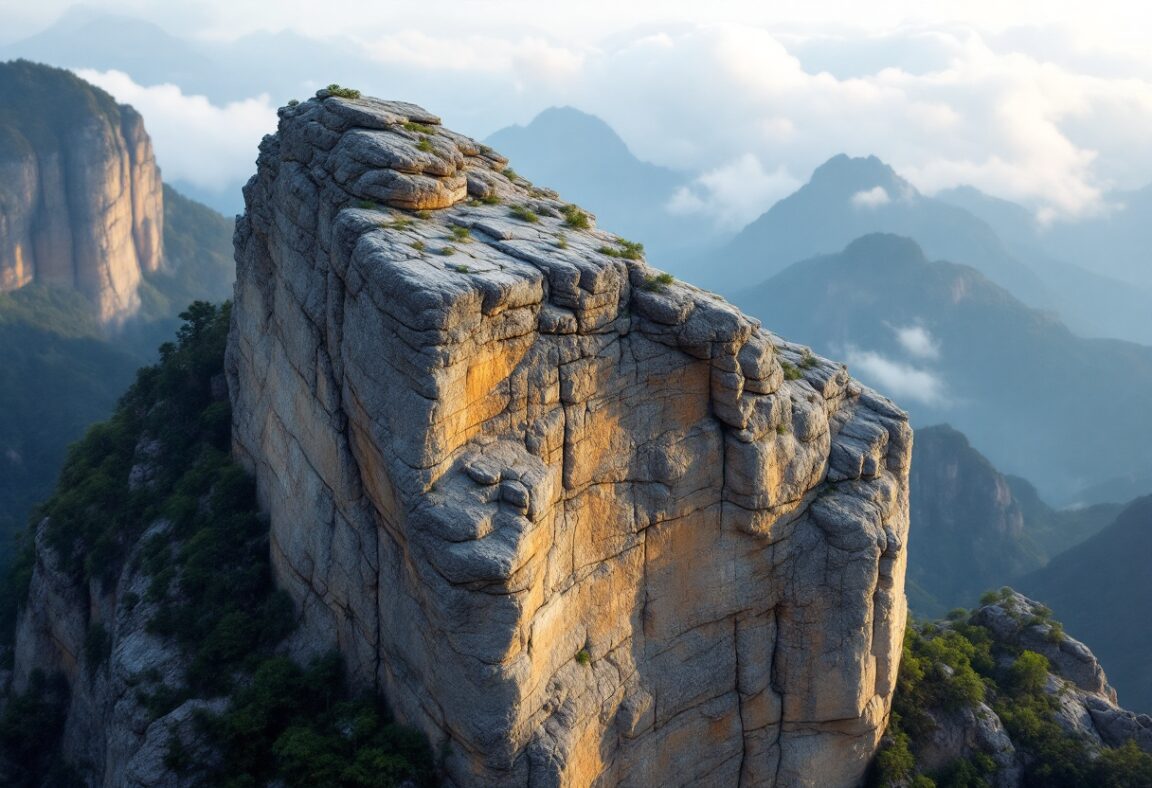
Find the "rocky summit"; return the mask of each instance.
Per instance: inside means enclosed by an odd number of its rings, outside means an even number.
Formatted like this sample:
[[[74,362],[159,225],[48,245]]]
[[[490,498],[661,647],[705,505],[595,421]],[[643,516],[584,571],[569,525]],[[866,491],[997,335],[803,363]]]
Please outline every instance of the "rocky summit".
[[[236,235],[238,274],[227,361],[235,455],[256,474],[259,500],[269,514],[275,575],[302,611],[296,656],[339,647],[356,684],[382,689],[399,718],[427,732],[450,785],[850,785],[861,779],[887,722],[906,618],[904,587],[911,429],[899,408],[851,379],[844,368],[772,335],[722,299],[648,267],[639,245],[599,230],[589,214],[516,176],[499,154],[447,128],[422,108],[335,89],[281,110],[278,133],[265,138]]]

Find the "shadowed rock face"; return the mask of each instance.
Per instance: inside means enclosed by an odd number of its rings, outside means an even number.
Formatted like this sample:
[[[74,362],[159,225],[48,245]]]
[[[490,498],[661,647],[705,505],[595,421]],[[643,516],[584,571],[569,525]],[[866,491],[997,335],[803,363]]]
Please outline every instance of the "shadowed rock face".
[[[130,107],[115,104],[111,97],[67,72],[22,61],[0,64],[0,232],[0,290],[12,290],[34,282],[76,289],[92,300],[101,323],[118,324],[139,310],[138,288],[142,272],[153,272],[160,266],[163,229],[163,191],[151,144],[139,115]]]
[[[634,249],[585,222],[572,206],[512,175],[501,156],[440,126],[435,116],[408,104],[321,95],[282,112],[279,132],[265,139],[236,234],[238,277],[228,356],[236,454],[256,472],[262,504],[269,510],[277,578],[303,608],[300,653],[339,646],[357,682],[382,687],[401,718],[428,731],[452,785],[848,785],[860,779],[886,722],[905,622],[904,582],[911,433],[902,411],[849,378],[843,368],[778,339],[712,293],[659,278]]]

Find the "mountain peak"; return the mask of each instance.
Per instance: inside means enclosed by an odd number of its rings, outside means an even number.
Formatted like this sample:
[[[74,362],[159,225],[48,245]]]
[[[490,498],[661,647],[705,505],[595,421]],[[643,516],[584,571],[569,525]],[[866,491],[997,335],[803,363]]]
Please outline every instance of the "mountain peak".
[[[853,261],[869,261],[880,258],[911,264],[925,264],[929,262],[920,245],[914,240],[905,236],[889,233],[871,233],[853,240],[844,250],[844,256]]]
[[[914,189],[909,183],[898,175],[893,168],[874,155],[863,157],[851,157],[845,154],[838,154],[817,168],[813,173],[808,186],[816,189],[841,191],[851,194],[882,186],[894,198]]]
[[[590,156],[595,160],[606,159],[614,161],[630,159],[634,156],[619,135],[601,118],[571,106],[548,107],[539,113],[525,126],[516,125],[498,131],[489,138],[488,142],[502,146],[509,144],[516,146],[520,139],[550,140],[551,151],[563,150],[569,156]]]

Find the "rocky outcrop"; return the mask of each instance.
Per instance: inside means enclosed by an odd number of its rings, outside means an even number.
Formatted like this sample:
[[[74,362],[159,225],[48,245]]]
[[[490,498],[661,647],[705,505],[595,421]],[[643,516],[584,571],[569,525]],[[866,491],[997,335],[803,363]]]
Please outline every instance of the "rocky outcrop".
[[[85,776],[85,785],[136,787],[180,784],[165,762],[171,735],[190,724],[195,709],[218,711],[228,704],[226,699],[190,699],[167,713],[157,714],[150,704],[156,692],[181,685],[187,665],[176,644],[154,633],[150,625],[159,606],[148,597],[152,577],[140,570],[141,553],[147,540],[164,536],[169,524],[161,519],[143,533],[128,560],[111,584],[95,579],[84,583],[60,564],[59,555],[47,540],[44,526],[37,530],[36,561],[28,594],[29,601],[18,621],[13,686],[23,692],[33,671],[63,675],[70,689],[59,756]]]
[[[1152,753],[1152,717],[1118,707],[1116,691],[1111,687],[1097,658],[1085,644],[1065,634],[1060,626],[1051,620],[1048,608],[1014,591],[996,603],[983,606],[972,615],[972,622],[987,629],[995,642],[1017,649],[1026,649],[1045,656],[1051,668],[1048,691],[1059,703],[1056,713],[1057,720],[1066,731],[1104,745],[1117,747],[1132,739],[1143,750]]]
[[[851,785],[862,776],[886,723],[905,622],[904,582],[911,433],[902,411],[849,378],[844,368],[773,336],[720,298],[649,269],[636,246],[594,228],[587,214],[515,176],[498,154],[445,128],[418,106],[320,92],[317,99],[282,109],[279,132],[265,139],[237,233],[238,282],[228,354],[235,454],[256,473],[261,504],[269,511],[275,572],[303,610],[299,653],[339,646],[357,683],[382,688],[399,716],[429,733],[450,785]]]
[[[142,275],[160,267],[163,229],[163,201],[160,175],[141,117],[130,107],[116,104],[107,94],[64,71],[20,61],[0,65],[0,94],[4,105],[0,113],[0,290],[12,290],[34,282],[76,289],[93,301],[98,319],[105,324],[119,324],[139,309],[138,289]]]

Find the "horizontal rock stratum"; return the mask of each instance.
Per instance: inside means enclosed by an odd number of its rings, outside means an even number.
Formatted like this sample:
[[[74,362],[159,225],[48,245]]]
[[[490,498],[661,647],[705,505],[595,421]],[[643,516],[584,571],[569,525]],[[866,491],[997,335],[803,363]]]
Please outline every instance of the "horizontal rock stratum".
[[[436,116],[410,104],[321,93],[314,99],[282,109],[278,133],[265,138],[236,234],[238,277],[228,356],[235,452],[256,473],[261,504],[270,512],[275,572],[303,610],[299,654],[339,646],[357,683],[382,689],[400,718],[428,732],[450,785],[851,785],[862,776],[887,720],[905,623],[904,583],[911,431],[901,410],[849,378],[845,369],[771,335],[724,300],[648,268],[636,246],[595,228],[587,214],[516,176],[498,154],[441,126]]]

